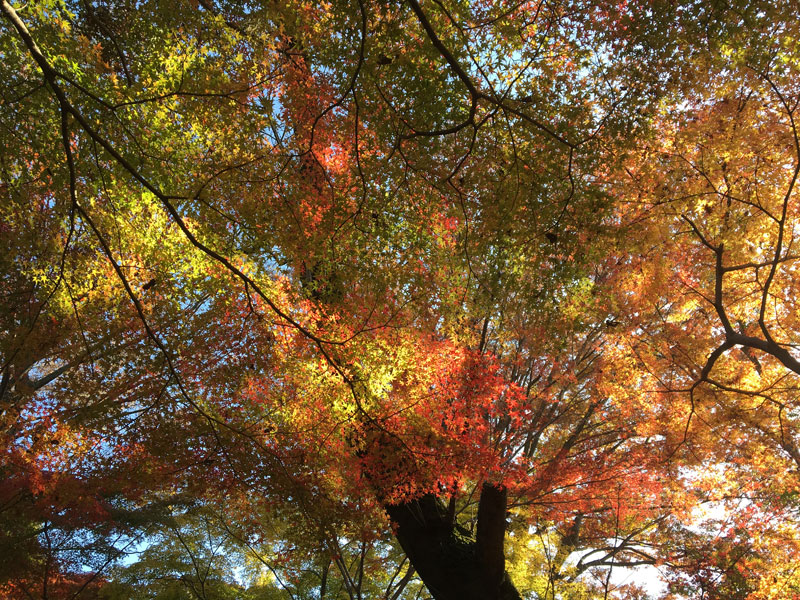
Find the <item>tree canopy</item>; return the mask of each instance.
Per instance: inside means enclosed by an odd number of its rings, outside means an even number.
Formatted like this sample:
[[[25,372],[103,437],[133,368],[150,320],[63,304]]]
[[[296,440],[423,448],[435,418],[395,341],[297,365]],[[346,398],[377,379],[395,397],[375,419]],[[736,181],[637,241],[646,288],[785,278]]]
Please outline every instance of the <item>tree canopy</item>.
[[[0,595],[10,598],[201,599],[561,599],[800,599],[800,317],[794,301],[800,293],[800,210],[795,189],[800,168],[800,25],[795,1],[517,0],[285,0],[0,0],[0,551]],[[644,589],[634,574],[645,565],[660,572],[662,588]]]

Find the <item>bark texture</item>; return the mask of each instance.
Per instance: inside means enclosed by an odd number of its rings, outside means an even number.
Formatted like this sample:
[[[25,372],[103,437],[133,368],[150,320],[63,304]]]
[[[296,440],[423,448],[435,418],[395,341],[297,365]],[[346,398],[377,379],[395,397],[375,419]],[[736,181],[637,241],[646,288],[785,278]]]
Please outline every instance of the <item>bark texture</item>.
[[[385,507],[396,528],[396,537],[422,580],[435,600],[521,600],[521,596],[514,586],[505,570],[505,559],[503,547],[506,525],[506,489],[500,486],[484,484],[480,497],[476,535],[474,540],[460,533],[447,509],[435,495],[428,494],[411,502]]]

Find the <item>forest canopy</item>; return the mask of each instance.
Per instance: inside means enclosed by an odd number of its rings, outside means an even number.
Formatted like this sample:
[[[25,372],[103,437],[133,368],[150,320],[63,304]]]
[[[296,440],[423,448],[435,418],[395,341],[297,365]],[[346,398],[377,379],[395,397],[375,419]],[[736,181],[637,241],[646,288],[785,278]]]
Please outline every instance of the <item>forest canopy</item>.
[[[329,0],[0,0],[0,597],[36,599],[627,600],[800,598],[800,272],[800,211],[796,189],[800,165],[800,22],[794,0],[690,0]]]

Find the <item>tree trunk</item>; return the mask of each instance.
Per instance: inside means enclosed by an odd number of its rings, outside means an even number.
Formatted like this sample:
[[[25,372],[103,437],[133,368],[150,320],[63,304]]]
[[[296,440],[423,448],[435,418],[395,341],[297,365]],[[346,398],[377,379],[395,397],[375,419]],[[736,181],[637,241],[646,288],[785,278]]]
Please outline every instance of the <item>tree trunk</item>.
[[[388,505],[386,509],[396,528],[396,537],[415,569],[435,600],[521,600],[521,596],[514,586],[505,570],[505,558],[503,548],[506,524],[506,488],[484,483],[480,497],[476,535],[474,540],[458,531],[445,506],[432,494],[427,494],[416,500],[398,505]]]

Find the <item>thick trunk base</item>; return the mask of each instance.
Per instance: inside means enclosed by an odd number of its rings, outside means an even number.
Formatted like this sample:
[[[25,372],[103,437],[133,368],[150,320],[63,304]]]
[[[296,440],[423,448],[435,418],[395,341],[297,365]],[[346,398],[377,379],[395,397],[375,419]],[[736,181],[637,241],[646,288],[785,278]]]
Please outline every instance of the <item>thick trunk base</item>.
[[[477,536],[475,540],[460,534],[453,524],[447,510],[434,495],[428,494],[416,500],[400,505],[387,506],[387,511],[396,527],[396,537],[422,580],[435,600],[521,600],[521,596],[514,586],[504,568],[503,542],[505,531],[506,494],[505,489],[487,484],[483,488],[478,514]]]

